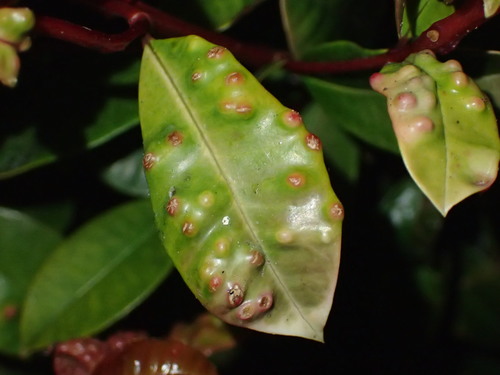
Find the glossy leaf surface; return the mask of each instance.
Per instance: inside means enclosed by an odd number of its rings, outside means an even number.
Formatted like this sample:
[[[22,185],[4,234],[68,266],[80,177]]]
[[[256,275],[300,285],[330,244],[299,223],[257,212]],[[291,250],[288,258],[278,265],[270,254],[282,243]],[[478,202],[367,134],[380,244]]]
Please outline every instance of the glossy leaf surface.
[[[420,0],[416,1],[405,1],[396,3],[396,7],[402,8],[402,12],[397,10],[396,15],[401,14],[402,19],[397,19],[398,31],[401,37],[405,37],[409,38],[418,36],[427,29],[434,23],[450,15],[454,12],[454,6],[446,4],[446,1],[436,0]]]
[[[227,322],[265,332],[306,337],[322,341],[322,331],[331,306],[339,262],[341,227],[343,208],[332,190],[324,164],[319,139],[306,130],[298,113],[282,106],[227,50],[194,36],[184,38],[153,41],[145,47],[140,82],[140,112],[145,150],[144,164],[157,224],[161,231],[165,247],[184,279],[195,295],[208,309]]]
[[[404,161],[411,175],[417,184],[444,216],[453,206],[470,195],[487,188],[496,180],[500,151],[500,143],[495,116],[489,99],[463,71],[459,63],[454,60],[443,63],[438,62],[433,55],[423,52],[410,56],[403,64],[392,64],[372,76],[371,83],[373,88],[387,97],[388,107],[393,126]]]
[[[63,242],[47,260],[35,277],[27,297],[21,324],[22,344],[27,351],[40,348],[52,343],[86,335],[96,332],[125,314],[140,302],[163,278],[171,268],[171,263],[163,250],[155,228],[148,201],[137,201],[120,206],[105,213],[91,221]],[[148,271],[138,273],[136,269]]]

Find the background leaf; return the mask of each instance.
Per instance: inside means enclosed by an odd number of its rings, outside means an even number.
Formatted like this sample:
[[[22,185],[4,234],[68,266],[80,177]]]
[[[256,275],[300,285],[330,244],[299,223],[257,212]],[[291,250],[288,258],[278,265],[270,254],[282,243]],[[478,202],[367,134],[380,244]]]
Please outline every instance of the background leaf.
[[[401,36],[409,38],[414,37],[418,37],[422,32],[426,30],[434,23],[450,15],[454,12],[454,5],[447,5],[445,1],[439,0],[418,0],[416,1],[405,1],[400,33]]]
[[[61,240],[61,236],[55,231],[41,223],[18,211],[0,206],[0,352],[11,354],[20,354],[19,329],[19,317],[31,279],[44,260]]]
[[[139,67],[138,62],[111,54],[106,57],[82,51],[69,54],[66,61],[60,61],[47,49],[43,50],[43,57],[35,50],[22,62],[28,73],[20,76],[20,81],[15,90],[0,89],[0,99],[5,106],[0,122],[0,178],[6,178],[102,144],[138,124],[137,99],[136,89]]]
[[[291,51],[296,58],[302,58],[303,54],[309,49],[314,47],[319,44],[329,41],[334,37],[337,25],[332,20],[335,15],[335,11],[339,9],[340,1],[329,1],[321,0],[315,1],[293,0],[280,0],[280,4],[282,20],[289,47]]]
[[[316,101],[331,120],[340,126],[347,132],[354,135],[365,142],[372,145],[391,152],[397,153],[399,152],[396,140],[390,124],[390,120],[384,105],[384,101],[375,93],[371,90],[367,89],[346,86],[311,77],[303,77],[304,81]]]
[[[235,20],[244,12],[249,10],[254,6],[263,1],[264,0],[197,0],[198,4],[203,10],[213,27],[219,30],[224,30],[230,27]]]
[[[500,0],[484,0],[484,13],[486,18],[493,16],[500,7]]]
[[[137,201],[114,208],[86,224],[61,244],[38,272],[29,291],[22,316],[21,328],[23,349],[29,351],[44,347],[55,342],[94,333],[126,314],[151,292],[156,285],[162,280],[171,268],[171,263],[161,246],[153,220],[149,202],[145,201]]]
[[[317,104],[312,104],[302,112],[303,119],[308,125],[308,129],[320,138],[323,145],[325,158],[332,166],[342,173],[347,180],[354,183],[359,177],[361,162],[361,152],[360,147],[350,135],[337,123],[325,114],[324,110]]]
[[[433,55],[423,52],[410,56],[405,63],[388,65],[378,74],[372,76],[371,80],[373,88],[387,97],[387,104],[396,136],[407,168],[415,181],[440,212],[444,215],[456,204],[472,194],[490,187],[496,179],[500,154],[500,141],[495,116],[490,103],[474,82],[464,74],[458,61],[438,62]]]
[[[106,183],[122,193],[137,197],[149,197],[149,191],[145,177],[142,163],[143,153],[143,149],[138,149],[125,157],[114,162],[103,171],[103,178]]]

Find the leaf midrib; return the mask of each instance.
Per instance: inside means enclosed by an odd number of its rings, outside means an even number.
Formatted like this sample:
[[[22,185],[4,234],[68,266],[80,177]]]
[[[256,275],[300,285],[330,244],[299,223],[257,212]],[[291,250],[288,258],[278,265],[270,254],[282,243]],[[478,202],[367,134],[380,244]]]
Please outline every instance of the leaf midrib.
[[[52,318],[45,321],[44,326],[52,326],[52,323],[56,321],[60,317],[77,301],[81,300],[90,290],[107,276],[135,251],[138,247],[138,244],[145,243],[150,236],[156,232],[154,226],[148,231],[144,231],[142,236],[135,236],[136,241],[128,242],[128,246],[120,247],[123,251],[119,252],[117,256],[110,261],[106,262],[106,265],[99,271],[82,284],[75,292],[72,298],[65,303],[61,304],[57,314],[52,314]],[[25,340],[28,342],[36,343],[38,338],[46,331],[42,328],[35,334],[30,334],[30,340]]]
[[[242,207],[238,194],[231,181],[227,176],[217,158],[210,141],[205,135],[200,125],[200,122],[194,112],[190,110],[187,100],[177,86],[173,77],[169,74],[169,70],[165,63],[149,44],[144,48],[149,48],[154,57],[154,61],[161,67],[160,71],[163,73],[167,86],[171,88],[176,94],[182,104],[182,111],[195,125],[199,135],[203,141],[216,168],[226,183],[226,185],[230,191],[235,203],[235,206],[243,221],[249,230],[252,237],[258,243],[262,249],[265,249],[257,234],[255,229]],[[267,262],[268,267],[270,268],[283,292],[287,297],[305,323],[311,328],[312,332],[316,332],[316,330],[310,323],[305,316],[288,289],[284,284],[279,273],[271,262]]]

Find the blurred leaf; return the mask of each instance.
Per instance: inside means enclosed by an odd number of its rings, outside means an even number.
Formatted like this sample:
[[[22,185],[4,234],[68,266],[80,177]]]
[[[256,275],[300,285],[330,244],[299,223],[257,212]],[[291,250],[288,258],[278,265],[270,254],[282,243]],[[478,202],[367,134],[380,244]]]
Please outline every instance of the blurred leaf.
[[[500,269],[498,257],[494,258],[485,257],[481,262],[477,262],[474,268],[466,277],[463,283],[460,314],[458,320],[458,333],[459,337],[475,344],[485,345],[500,350],[500,344],[498,340],[500,336],[500,302]],[[470,249],[477,254],[477,249]]]
[[[94,333],[126,314],[149,294],[171,269],[171,263],[162,246],[153,219],[150,203],[146,201],[137,201],[114,208],[89,222],[61,244],[38,272],[29,291],[22,316],[21,331],[23,349],[29,351],[42,348],[55,342]]]
[[[347,132],[354,135],[369,144],[387,151],[398,153],[399,151],[387,112],[384,101],[381,97],[371,90],[346,86],[311,77],[304,77],[304,80],[313,97],[322,108],[327,115],[337,123]]]
[[[452,14],[455,9],[453,5],[447,5],[445,1],[439,0],[420,0],[416,1],[405,1],[402,22],[400,23],[401,27],[399,34],[403,37],[411,38],[419,36],[422,32],[426,30],[434,23]]]
[[[0,364],[0,374],[3,375],[40,375],[41,373],[40,371],[35,368],[35,366],[32,367],[31,370],[27,370],[25,366],[21,366],[17,365],[17,366],[12,365],[12,366]],[[46,372],[42,372],[43,375]]]
[[[494,15],[500,7],[500,0],[484,0],[484,10],[485,18],[488,18]]]
[[[204,11],[205,15],[209,20],[213,27],[214,27],[220,31],[222,31],[230,27],[235,20],[244,12],[248,10],[252,7],[263,1],[264,0],[197,0],[198,4]]]
[[[139,63],[122,61],[113,56],[91,55],[68,54],[63,61],[56,61],[49,51],[44,51],[48,56],[31,55],[33,60],[24,58],[27,74],[23,76],[15,90],[0,90],[0,99],[3,104],[3,112],[0,121],[0,179],[12,176],[51,162],[59,158],[101,145],[132,127],[138,124],[137,97],[136,88],[138,77]]]
[[[54,202],[48,202],[21,208],[20,210],[47,226],[55,230],[60,233],[64,232],[68,227],[75,212],[75,205],[69,201],[58,201]]]
[[[122,193],[137,197],[149,197],[149,191],[145,177],[142,161],[143,157],[143,149],[138,149],[127,156],[115,162],[104,170],[102,175],[105,182]]]
[[[293,55],[297,58],[302,58],[304,53],[309,49],[317,45],[330,40],[333,36],[336,23],[331,19],[335,17],[335,11],[338,7],[339,0],[319,0],[311,1],[305,0],[280,0],[281,15],[285,33],[289,47]]]
[[[470,195],[488,188],[496,179],[500,154],[500,141],[495,116],[489,101],[472,80],[463,73],[460,65],[454,59],[442,64],[431,54],[423,52],[410,56],[404,63],[387,65],[381,72],[373,75],[371,79],[372,87],[380,93],[387,96],[387,105],[406,167],[414,180],[443,216],[455,205]]]
[[[19,354],[20,350],[19,335],[19,316],[29,284],[33,276],[43,261],[52,251],[61,239],[58,233],[21,212],[6,208],[0,206],[0,352],[11,354]]]
[[[406,178],[398,183],[393,185],[387,189],[381,200],[380,205],[382,211],[388,218],[394,230],[401,249],[411,255],[413,260],[424,261],[428,261],[429,251],[433,243],[443,224],[443,219],[429,202],[411,178]]]
[[[183,322],[175,324],[168,336],[169,338],[181,341],[187,345],[200,351],[207,357],[211,356],[216,353],[234,348],[237,343],[232,332],[230,330],[228,325],[218,318],[207,312],[200,315],[192,322],[188,324]]]
[[[324,61],[329,60],[334,61],[347,60],[378,55],[387,52],[387,49],[371,49],[365,48],[351,41],[345,40],[341,40],[337,41],[319,44],[310,48],[304,54],[304,59],[315,61]]]
[[[500,73],[495,74],[486,75],[476,80],[477,85],[485,92],[487,93],[493,106],[494,106],[498,114],[500,111]]]
[[[326,115],[323,109],[318,104],[314,103],[301,112],[308,129],[320,138],[323,145],[323,149],[324,155],[327,161],[345,176],[348,181],[353,182],[357,181],[360,171],[361,151],[359,146],[344,130],[339,124],[335,117],[332,118]]]

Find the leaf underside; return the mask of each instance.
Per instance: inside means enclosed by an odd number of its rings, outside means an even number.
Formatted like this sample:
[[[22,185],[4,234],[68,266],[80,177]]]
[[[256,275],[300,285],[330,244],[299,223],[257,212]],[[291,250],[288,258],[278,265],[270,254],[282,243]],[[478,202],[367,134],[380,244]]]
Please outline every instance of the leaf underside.
[[[500,153],[500,143],[495,115],[489,99],[463,71],[461,65],[454,59],[441,64],[431,53],[425,51],[410,56],[404,63],[387,65],[381,72],[374,74],[371,78],[372,87],[387,97],[388,109],[404,162],[409,172],[417,184],[440,212],[444,215],[455,205],[470,195],[488,188],[496,180]]]
[[[145,149],[144,164],[157,224],[161,232],[164,245],[188,286],[207,309],[227,322],[269,333],[299,336],[322,341],[322,331],[330,310],[338,272],[343,208],[332,190],[324,164],[319,139],[306,130],[298,113],[284,107],[225,49],[195,36],[151,41],[145,48],[141,70],[139,97],[141,124]]]

